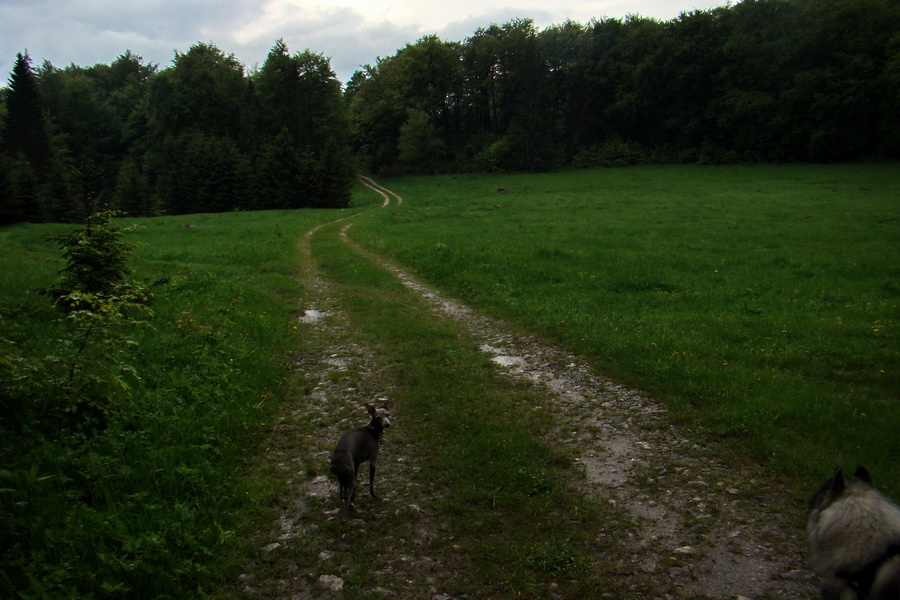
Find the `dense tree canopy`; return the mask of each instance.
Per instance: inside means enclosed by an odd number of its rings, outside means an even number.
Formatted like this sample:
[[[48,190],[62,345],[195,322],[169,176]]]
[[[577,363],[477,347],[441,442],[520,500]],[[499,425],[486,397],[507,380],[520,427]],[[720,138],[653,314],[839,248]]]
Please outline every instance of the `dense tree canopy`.
[[[545,170],[565,166],[617,166],[648,162],[835,161],[900,157],[900,6],[892,0],[745,0],[734,5],[685,13],[667,22],[635,16],[578,23],[570,21],[539,30],[529,18],[481,27],[460,43],[427,35],[353,74],[343,93],[326,57],[308,50],[292,54],[281,39],[274,44],[263,65],[250,75],[234,56],[203,42],[176,54],[171,67],[161,70],[128,51],[109,65],[57,68],[47,62],[35,71],[27,54],[18,56],[7,86],[0,93],[0,223],[44,219],[69,220],[106,205],[141,215],[268,208],[345,207],[355,164],[373,172],[439,172],[469,170]]]
[[[614,166],[649,161],[829,161],[898,156],[900,151],[900,4],[886,0],[745,0],[733,6],[689,12],[667,22],[633,16],[622,19],[604,19],[584,24],[568,22],[539,31],[528,19],[479,29],[462,43],[449,43],[429,35],[355,74],[347,91],[356,125],[355,149],[371,170],[545,169],[569,164]],[[430,148],[428,160],[406,158]]]
[[[210,44],[199,43],[176,55],[170,68],[160,70],[129,51],[109,65],[57,68],[47,62],[35,71],[27,55],[20,55],[0,102],[0,223],[42,220],[77,220],[103,207],[114,207],[134,215],[171,214],[267,208],[347,206],[353,171],[349,146],[349,121],[340,86],[324,56],[308,50],[291,55],[284,43],[278,40],[261,70],[249,75],[235,57]]]

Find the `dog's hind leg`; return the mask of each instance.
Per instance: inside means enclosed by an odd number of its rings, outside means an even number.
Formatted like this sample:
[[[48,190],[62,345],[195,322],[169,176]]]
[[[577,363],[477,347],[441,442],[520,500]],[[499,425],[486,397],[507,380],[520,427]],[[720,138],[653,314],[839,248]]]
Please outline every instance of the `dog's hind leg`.
[[[353,509],[355,508],[353,502],[355,499],[356,492],[355,477],[350,479],[347,486],[347,490],[345,502],[345,506],[348,508]]]
[[[374,482],[376,470],[376,465],[374,459],[370,461],[369,474],[369,486],[370,494],[373,498],[377,498],[374,488]]]
[[[357,489],[356,483],[358,478],[358,473],[359,465],[356,465],[352,476],[351,487],[352,492],[350,496],[350,502],[354,501],[356,497],[356,493]]]
[[[340,500],[346,507],[350,507],[354,496],[355,496],[355,475],[353,470],[342,470],[338,469],[334,471],[337,475],[339,483],[339,488]]]

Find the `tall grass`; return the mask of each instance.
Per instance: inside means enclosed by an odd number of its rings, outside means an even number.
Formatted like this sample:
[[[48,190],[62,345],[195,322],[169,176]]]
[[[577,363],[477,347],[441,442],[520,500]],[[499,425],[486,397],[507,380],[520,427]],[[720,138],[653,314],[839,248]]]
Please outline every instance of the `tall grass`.
[[[669,405],[681,421],[711,439],[723,441],[780,470],[801,477],[799,487],[807,488],[837,465],[867,464],[893,493],[900,493],[900,349],[897,326],[900,295],[900,192],[896,164],[812,166],[659,167],[567,172],[548,175],[506,175],[394,179],[381,182],[404,196],[404,204],[360,223],[353,235],[374,250],[388,254],[459,297],[497,315],[517,321],[585,355],[600,372],[641,387]]]
[[[120,360],[136,373],[95,391],[113,406],[103,427],[89,431],[31,421],[0,420],[0,597],[197,597],[215,583],[217,558],[252,505],[253,497],[243,475],[247,448],[280,399],[280,387],[290,369],[285,354],[297,344],[293,302],[301,290],[296,279],[298,238],[311,226],[337,217],[334,211],[278,211],[129,220],[143,227],[128,238],[141,244],[131,260],[135,278],[153,286],[151,326],[116,332],[115,337],[87,341],[115,345]],[[0,353],[3,406],[39,406],[52,400],[76,349],[73,330],[46,298],[35,291],[53,284],[63,261],[47,237],[67,229],[62,226],[17,226],[0,230]],[[103,374],[96,360],[83,368]]]

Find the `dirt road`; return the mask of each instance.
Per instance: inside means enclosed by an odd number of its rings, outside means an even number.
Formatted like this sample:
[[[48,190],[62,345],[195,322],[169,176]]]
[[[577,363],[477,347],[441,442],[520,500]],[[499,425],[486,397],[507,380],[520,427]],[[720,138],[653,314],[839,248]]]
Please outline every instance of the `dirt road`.
[[[710,449],[692,442],[689,434],[673,428],[663,407],[645,396],[593,373],[577,356],[515,332],[512,328],[449,298],[352,241],[352,216],[339,229],[340,240],[366,259],[386,269],[414,293],[427,300],[436,319],[450,320],[476,339],[504,376],[534,385],[552,405],[557,421],[545,433],[547,444],[572,448],[580,468],[572,477],[572,491],[619,506],[631,524],[624,530],[597,531],[598,536],[624,536],[627,551],[608,566],[638,598],[815,599],[815,579],[804,563],[804,510],[760,470],[727,464]],[[239,585],[243,597],[276,598],[344,598],[342,571],[354,549],[370,543],[381,556],[377,569],[382,583],[363,597],[453,599],[453,579],[467,573],[467,560],[449,537],[442,544],[433,543],[451,534],[441,515],[434,512],[436,490],[422,486],[415,448],[386,434],[388,464],[382,467],[378,487],[384,491],[384,503],[362,511],[354,521],[359,536],[332,537],[341,518],[334,479],[309,464],[325,464],[338,433],[364,420],[361,402],[375,396],[390,400],[390,391],[378,389],[379,352],[354,340],[341,309],[332,299],[326,274],[315,271],[310,242],[320,229],[311,230],[299,246],[304,258],[303,283],[311,292],[299,319],[315,350],[296,356],[297,373],[316,383],[306,390],[306,403],[284,414],[273,431],[269,463],[289,481],[292,492],[281,500],[279,517],[257,560],[246,568]],[[404,199],[367,178],[360,181],[383,196],[382,211]],[[598,597],[617,597],[598,590]],[[375,522],[379,535],[369,535]]]

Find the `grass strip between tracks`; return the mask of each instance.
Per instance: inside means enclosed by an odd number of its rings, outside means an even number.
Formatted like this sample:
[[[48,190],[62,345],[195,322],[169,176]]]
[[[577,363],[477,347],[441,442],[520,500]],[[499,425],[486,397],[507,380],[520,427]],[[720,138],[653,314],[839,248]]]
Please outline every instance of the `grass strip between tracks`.
[[[383,376],[393,389],[395,421],[425,450],[423,475],[445,491],[442,513],[447,515],[459,544],[471,555],[478,575],[467,592],[494,597],[545,597],[554,583],[565,597],[587,597],[596,590],[614,587],[603,572],[601,560],[606,550],[597,543],[602,517],[596,505],[571,492],[565,470],[572,460],[565,452],[542,443],[538,432],[547,427],[549,411],[531,391],[501,378],[466,333],[430,314],[424,304],[387,272],[361,257],[337,238],[338,225],[327,226],[313,240],[313,252],[321,273],[333,283],[335,294],[361,335],[378,350],[388,367]]]

